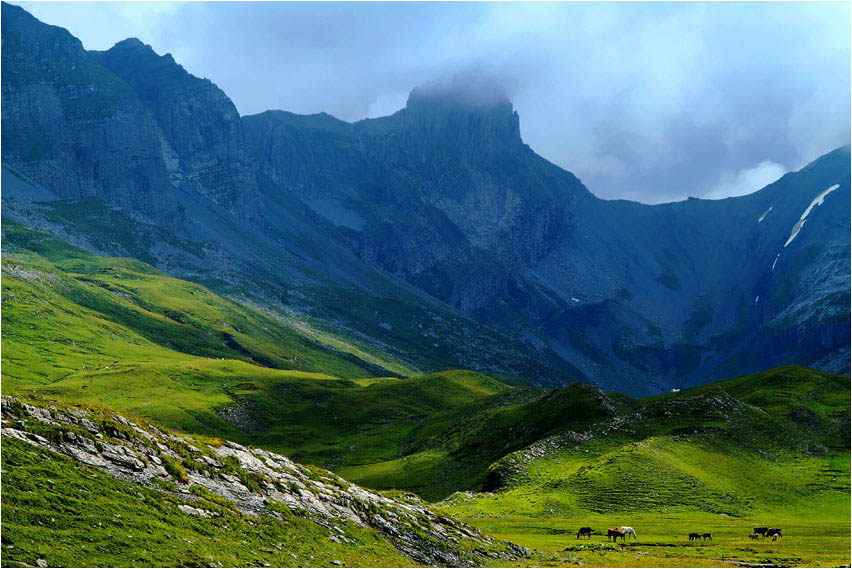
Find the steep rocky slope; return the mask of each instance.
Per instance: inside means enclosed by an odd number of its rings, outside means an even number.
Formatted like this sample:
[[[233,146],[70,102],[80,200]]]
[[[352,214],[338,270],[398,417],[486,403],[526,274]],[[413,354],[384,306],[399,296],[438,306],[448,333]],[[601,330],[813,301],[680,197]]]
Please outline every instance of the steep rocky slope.
[[[302,117],[274,111],[243,119],[265,175],[300,198],[367,262],[385,269],[486,323],[512,329],[555,351],[589,380],[606,387],[651,391],[685,386],[742,371],[755,371],[781,363],[807,363],[835,370],[848,370],[848,302],[849,148],[839,149],[753,195],[716,201],[698,200],[655,206],[595,199],[573,176],[536,156],[519,138],[516,113],[504,98],[470,102],[462,89],[412,94],[406,108],[390,117],[347,124],[329,117]],[[814,205],[789,249],[785,244],[803,213],[827,189],[834,188]],[[335,172],[339,185],[326,177],[318,173]],[[295,150],[302,144],[311,146],[311,153]]]
[[[171,225],[181,222],[163,158],[158,128],[130,87],[114,75],[93,61],[80,42],[64,29],[42,24],[20,8],[3,4],[2,96],[3,100],[3,162],[13,163],[24,174],[40,181],[57,195],[66,198],[99,197],[119,205],[143,212]]]
[[[463,367],[515,376],[553,387],[575,379],[643,395],[790,362],[841,371],[849,370],[849,147],[841,148],[752,195],[715,201],[697,200],[654,206],[596,199],[573,175],[537,156],[520,138],[518,115],[499,88],[455,79],[414,89],[405,108],[391,116],[349,124],[326,115],[300,116],[278,110],[240,118],[229,98],[210,81],[193,77],[168,55],[160,56],[137,40],[127,40],[104,52],[88,52],[65,30],[44,25],[19,8],[3,4],[3,150],[4,178],[3,215],[58,235],[93,251],[138,257],[176,275],[198,281],[226,294],[238,294],[278,311],[297,311],[336,331],[392,352],[418,370]]]
[[[329,472],[296,464],[283,456],[229,442],[206,444],[144,424],[135,423],[120,415],[83,408],[46,408],[23,403],[14,398],[3,397],[2,402],[2,435],[29,443],[106,471],[112,476],[143,485],[168,488],[188,502],[178,506],[186,515],[208,518],[222,515],[215,509],[206,509],[202,498],[212,495],[224,499],[224,504],[251,516],[269,516],[286,520],[283,510],[326,527],[331,542],[350,543],[346,533],[340,526],[349,523],[376,531],[414,562],[435,566],[480,566],[494,560],[504,564],[529,554],[524,548],[494,540],[465,525],[434,513],[414,495],[390,498],[351,484]]]
[[[259,213],[253,209],[258,205],[257,190],[252,161],[245,148],[239,114],[230,99],[211,81],[194,77],[177,64],[169,53],[161,57],[137,39],[133,38],[120,42],[106,52],[90,52],[93,60],[112,72],[134,90],[148,112],[156,121],[163,136],[163,153],[173,185],[198,193],[244,218],[257,217]]]

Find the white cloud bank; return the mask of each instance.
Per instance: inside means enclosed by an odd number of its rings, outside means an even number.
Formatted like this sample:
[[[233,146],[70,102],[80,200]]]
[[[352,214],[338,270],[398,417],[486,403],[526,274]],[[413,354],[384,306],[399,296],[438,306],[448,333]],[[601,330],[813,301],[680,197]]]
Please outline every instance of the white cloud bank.
[[[781,178],[788,170],[783,166],[770,160],[764,160],[753,167],[741,170],[734,176],[723,181],[702,197],[709,199],[719,199],[750,194]]]

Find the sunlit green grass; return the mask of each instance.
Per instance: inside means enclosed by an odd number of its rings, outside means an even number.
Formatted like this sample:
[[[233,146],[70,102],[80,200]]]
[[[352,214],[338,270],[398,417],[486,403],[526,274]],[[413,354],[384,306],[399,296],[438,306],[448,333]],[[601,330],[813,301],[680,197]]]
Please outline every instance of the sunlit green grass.
[[[331,566],[335,560],[346,566],[408,566],[412,563],[375,532],[359,528],[342,520],[338,523],[351,543],[341,544],[330,540],[328,530],[310,521],[298,518],[281,509],[283,521],[267,517],[255,518],[239,514],[210,500],[191,502],[186,498],[115,479],[106,473],[14,439],[3,437],[2,562],[3,567],[36,566],[37,559],[43,559],[51,566],[209,566],[216,563],[225,566]],[[187,503],[219,513],[220,517],[207,519],[182,513],[176,506]]]
[[[521,516],[470,518],[464,520],[491,535],[514,541],[542,552],[549,564],[558,565],[581,561],[589,566],[616,567],[730,567],[729,561],[749,563],[772,563],[784,566],[837,566],[850,563],[850,527],[847,502],[846,517],[808,510],[769,512],[756,516],[737,518],[698,512],[625,512],[618,515],[589,514],[578,518],[547,517],[532,519]],[[638,539],[612,546],[605,536],[606,528],[629,525],[637,531]],[[748,537],[753,527],[768,524],[782,528],[785,536],[780,541],[753,540]],[[588,526],[605,535],[594,534],[591,539],[576,539],[576,531],[583,526]],[[692,532],[713,533],[713,540],[689,542],[688,534]]]
[[[515,388],[482,374],[460,370],[398,378],[391,375],[409,370],[395,359],[216,295],[198,284],[174,279],[139,261],[98,257],[21,227],[3,228],[15,232],[19,247],[3,259],[2,393],[23,394],[105,407],[152,420],[180,431],[262,446],[304,463],[322,465],[366,487],[413,490],[429,500],[440,500],[459,490],[478,492],[491,475],[500,474],[497,492],[450,496],[439,507],[495,535],[545,551],[547,563],[564,564],[580,558],[589,565],[717,566],[730,557],[746,562],[809,565],[849,563],[849,377],[791,366],[637,401],[578,383],[548,392],[535,388]],[[567,529],[583,526],[633,525],[640,533],[644,555],[616,549],[565,551]],[[754,543],[741,532],[750,525],[784,524],[784,543]],[[580,443],[561,442],[533,456],[522,455],[529,445],[568,433],[593,433]],[[240,428],[223,420],[222,410],[236,404],[251,418],[251,427]],[[718,533],[712,544],[683,544],[689,531]],[[633,417],[620,429],[601,429],[614,415]],[[710,402],[703,407],[689,404],[704,397]],[[730,409],[715,402],[737,400]],[[506,468],[517,457],[521,468]]]
[[[489,533],[553,555],[549,561],[557,565],[578,559],[591,566],[728,566],[725,559],[749,563],[772,563],[789,566],[835,566],[849,563],[850,531],[849,452],[773,460],[718,439],[691,436],[689,441],[657,436],[632,446],[569,451],[532,462],[516,487],[495,493],[466,495],[458,493],[440,504],[443,510]],[[605,534],[593,536],[592,542],[604,542],[607,527],[634,526],[640,538],[622,551],[620,546],[593,551],[586,540],[576,540],[576,531],[585,525]],[[748,536],[754,526],[782,527],[785,537],[778,542],[750,540]],[[686,535],[691,532],[714,534],[712,542],[689,543]]]

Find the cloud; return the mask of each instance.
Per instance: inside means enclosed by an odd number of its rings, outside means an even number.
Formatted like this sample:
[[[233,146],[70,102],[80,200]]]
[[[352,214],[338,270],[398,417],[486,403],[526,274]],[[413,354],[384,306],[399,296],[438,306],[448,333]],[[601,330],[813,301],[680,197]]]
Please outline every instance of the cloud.
[[[124,3],[19,3],[44,21],[69,28],[87,47],[101,49],[128,36],[137,36],[161,53],[169,52],[192,73],[212,79],[231,96],[241,113],[252,114],[274,107],[300,113],[327,112],[349,121],[392,112],[403,105],[411,88],[479,68],[500,80],[519,113],[523,139],[546,158],[576,174],[597,196],[653,202],[676,200],[739,188],[740,174],[768,161],[790,171],[850,140],[850,7],[849,3],[300,3],[250,2]]]
[[[137,37],[141,39],[158,35],[166,20],[177,16],[184,6],[179,2],[60,2],[47,3],[39,2],[24,2],[16,3],[44,22],[66,28],[83,41],[85,48],[92,50],[103,50],[128,37]]]
[[[753,167],[741,170],[731,179],[725,180],[703,196],[708,199],[718,199],[749,194],[762,188],[783,176],[788,171],[782,165],[768,160],[764,160]]]
[[[375,118],[390,115],[404,107],[409,95],[408,91],[399,91],[394,93],[382,93],[374,100],[370,104],[365,118]]]

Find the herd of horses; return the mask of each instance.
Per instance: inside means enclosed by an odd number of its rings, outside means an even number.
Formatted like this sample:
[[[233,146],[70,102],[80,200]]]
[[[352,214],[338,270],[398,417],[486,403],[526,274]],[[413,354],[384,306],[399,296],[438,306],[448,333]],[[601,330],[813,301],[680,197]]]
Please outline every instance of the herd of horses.
[[[781,528],[757,527],[752,528],[754,532],[748,536],[753,539],[772,537],[773,542],[783,537]],[[624,542],[629,535],[635,539],[637,535],[634,529],[628,526],[622,526],[619,528],[609,528],[607,531],[607,539],[616,542],[619,538]],[[695,541],[700,539],[704,541],[708,539],[712,541],[712,533],[699,533],[695,532],[687,534],[689,541]],[[597,533],[591,527],[585,526],[578,530],[576,538],[579,539],[584,536],[590,539],[593,533]]]
[[[754,527],[754,532],[748,536],[752,539],[755,539],[771,537],[774,542],[783,537],[781,528]]]
[[[607,530],[607,539],[610,540],[615,541],[619,538],[625,542],[627,535],[637,539],[637,534],[633,528],[628,526],[623,526],[619,528],[611,528]],[[591,527],[581,527],[577,533],[577,540],[584,536],[591,538],[592,533],[595,533]]]

